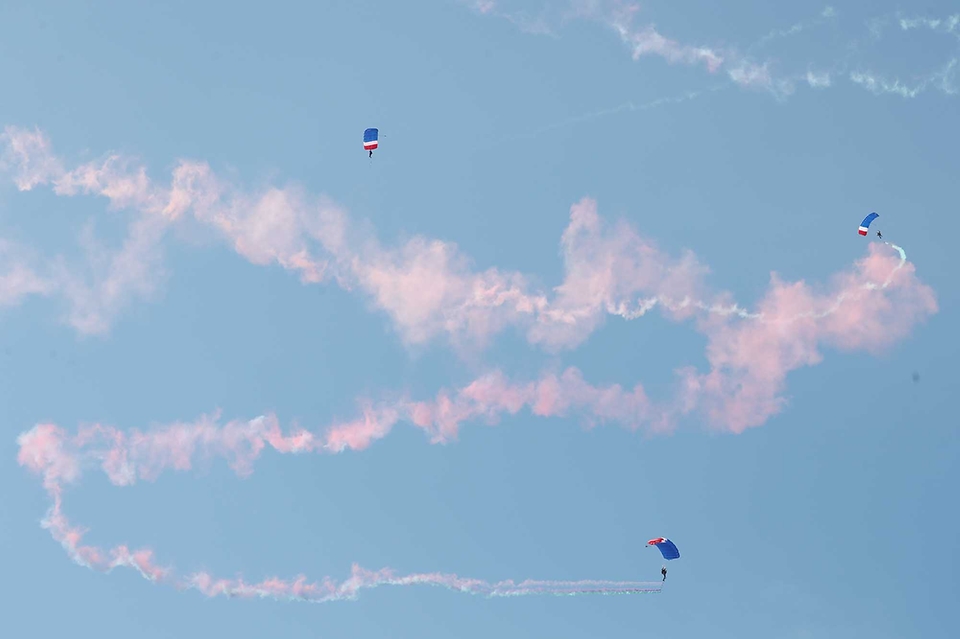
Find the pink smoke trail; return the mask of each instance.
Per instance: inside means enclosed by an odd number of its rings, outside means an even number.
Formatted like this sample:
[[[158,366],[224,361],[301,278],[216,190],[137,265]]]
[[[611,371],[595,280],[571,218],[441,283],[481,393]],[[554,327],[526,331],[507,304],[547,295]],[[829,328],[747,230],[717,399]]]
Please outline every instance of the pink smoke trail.
[[[18,462],[44,477],[44,487],[56,498],[63,484],[77,481],[84,469],[96,464],[116,486],[130,486],[141,480],[154,482],[165,470],[189,471],[198,459],[222,458],[238,476],[250,476],[254,463],[268,446],[279,454],[322,453],[336,454],[348,449],[360,451],[387,435],[400,420],[422,429],[434,445],[454,441],[463,422],[481,419],[493,424],[504,414],[516,414],[526,406],[535,416],[550,417],[578,414],[592,424],[609,421],[634,430],[646,422],[661,425],[664,412],[651,403],[640,385],[628,391],[615,384],[600,388],[586,382],[578,369],[570,367],[561,374],[546,373],[534,382],[514,383],[499,371],[491,372],[454,391],[441,390],[432,401],[414,401],[405,397],[378,403],[364,402],[361,416],[350,421],[334,423],[322,432],[314,432],[298,427],[284,434],[275,415],[264,415],[248,420],[232,420],[220,425],[220,414],[204,415],[192,422],[175,422],[145,430],[133,429],[126,431],[100,424],[81,426],[72,437],[57,425],[41,423],[20,436]]]
[[[461,422],[481,418],[493,423],[504,414],[515,414],[525,407],[537,416],[559,416],[578,410],[589,423],[612,421],[635,430],[646,424],[653,433],[671,430],[675,418],[701,406],[713,422],[735,433],[760,424],[783,407],[778,395],[788,371],[820,361],[819,343],[878,352],[907,334],[913,325],[938,309],[932,290],[918,282],[902,248],[899,262],[871,243],[868,256],[857,263],[854,271],[837,275],[831,292],[817,295],[803,283],[784,284],[775,275],[758,313],[747,313],[735,305],[719,306],[701,320],[699,328],[708,335],[709,374],[681,369],[681,391],[673,402],[658,406],[650,401],[640,384],[629,392],[616,385],[598,388],[586,382],[576,368],[568,368],[562,375],[546,374],[535,382],[515,383],[496,370],[451,393],[442,390],[432,402],[399,400],[375,406],[367,404],[360,419],[334,425],[321,435],[299,428],[285,435],[272,415],[217,426],[217,416],[141,431],[124,432],[101,425],[82,427],[72,438],[56,425],[41,424],[20,436],[19,463],[40,474],[53,503],[43,523],[77,563],[105,571],[121,565],[135,568],[151,581],[163,580],[169,571],[154,564],[149,550],[130,551],[122,545],[109,551],[79,545],[84,531],[70,525],[62,513],[62,484],[77,481],[84,466],[97,462],[115,485],[129,485],[140,479],[153,480],[166,469],[188,470],[197,455],[224,457],[237,474],[246,475],[267,444],[281,453],[360,451],[386,435],[401,418],[425,430],[435,444],[456,438]],[[354,586],[306,586],[304,581],[269,580],[254,586],[198,575],[188,584],[206,593],[298,597],[321,591],[321,601],[344,596]],[[489,595],[518,593],[510,583],[463,582],[454,577],[416,575],[403,578],[386,577],[362,583],[431,583],[461,590],[472,584]],[[747,320],[731,327],[728,317],[743,317]],[[528,587],[539,592],[554,581]],[[571,287],[578,293],[591,288],[590,284]],[[681,305],[670,312],[684,312],[689,307]],[[661,298],[649,303],[674,304]],[[579,594],[583,586],[569,586]],[[595,221],[588,214],[581,222]]]
[[[481,345],[511,325],[525,331],[529,342],[551,351],[581,345],[609,314],[633,320],[657,305],[673,320],[699,318],[701,331],[716,331],[716,318],[749,319],[755,315],[732,303],[727,293],[710,293],[703,281],[707,270],[690,251],[672,258],[625,223],[608,224],[600,218],[595,201],[585,198],[571,207],[569,223],[560,240],[565,267],[564,281],[549,295],[531,288],[525,275],[491,268],[477,273],[453,243],[416,237],[396,249],[383,248],[376,239],[356,232],[344,212],[326,199],[312,200],[297,189],[271,189],[252,195],[219,180],[205,163],[180,161],[169,187],[155,186],[142,169],[116,156],[67,171],[42,133],[7,127],[4,160],[21,190],[49,183],[58,194],[88,193],[106,197],[114,207],[133,207],[138,213],[126,245],[112,260],[105,278],[93,289],[76,282],[70,270],[63,269],[55,279],[74,303],[73,324],[84,331],[103,331],[129,291],[147,294],[151,289],[150,278],[159,272],[159,242],[169,225],[185,219],[187,215],[220,231],[240,254],[256,264],[277,263],[300,274],[304,282],[318,282],[331,277],[346,289],[360,288],[379,309],[391,316],[405,342],[417,345],[444,334],[456,345]],[[890,300],[912,288],[924,314],[936,311],[932,292],[917,281],[912,269],[882,293]],[[46,282],[30,276],[35,271],[19,270],[16,299]],[[836,312],[857,313],[860,296]],[[775,279],[769,294],[786,285]],[[914,322],[917,314],[898,306]]]
[[[498,371],[482,377],[452,394],[442,390],[433,402],[402,401],[366,407],[360,419],[333,427],[323,440],[303,430],[293,440],[275,444],[291,450],[308,450],[319,444],[330,450],[361,449],[387,434],[398,420],[407,420],[424,429],[435,442],[455,438],[460,422],[481,417],[494,420],[504,413],[514,414],[525,407],[540,416],[564,415],[569,410],[579,411],[589,423],[614,421],[634,430],[645,425],[657,433],[671,429],[677,418],[700,409],[715,427],[736,432],[762,424],[785,406],[781,396],[788,373],[801,367],[815,365],[823,359],[819,348],[826,345],[845,350],[865,350],[876,355],[892,346],[938,309],[933,290],[918,281],[915,270],[900,247],[898,261],[880,244],[869,243],[868,254],[849,271],[838,274],[825,292],[817,292],[803,282],[786,283],[775,275],[756,312],[749,312],[722,296],[709,304],[687,295],[679,300],[663,295],[642,299],[636,307],[606,302],[615,273],[628,272],[633,285],[641,288],[651,281],[670,291],[696,288],[688,279],[690,269],[668,270],[655,260],[645,260],[645,254],[627,256],[625,248],[632,245],[624,232],[618,235],[625,244],[602,259],[596,251],[612,243],[584,244],[571,253],[569,274],[549,312],[558,316],[573,315],[571,321],[536,326],[533,335],[551,343],[567,329],[590,332],[588,321],[577,309],[607,307],[605,312],[635,318],[658,304],[676,318],[705,310],[697,319],[697,329],[707,337],[707,357],[712,369],[704,375],[689,367],[680,368],[676,398],[656,405],[648,399],[641,384],[626,392],[618,385],[594,388],[572,367],[559,376],[549,373],[536,382],[511,383]],[[572,222],[564,236],[565,246],[577,245],[582,234],[591,235],[600,221],[590,206],[575,209]],[[196,445],[213,445],[200,438]]]
[[[183,578],[176,577],[172,569],[159,565],[149,549],[131,550],[123,544],[108,550],[81,544],[86,531],[71,524],[62,512],[63,484],[78,482],[84,466],[91,460],[99,460],[113,483],[121,485],[132,483],[137,473],[152,478],[165,467],[188,469],[197,445],[245,461],[232,465],[240,475],[251,472],[249,464],[267,441],[281,453],[302,450],[303,432],[287,436],[281,435],[274,421],[259,419],[242,424],[232,423],[220,429],[207,419],[191,425],[176,424],[144,434],[136,431],[129,437],[114,429],[97,426],[81,429],[72,438],[56,425],[42,424],[19,436],[18,463],[43,476],[43,483],[53,502],[42,522],[76,564],[101,572],[109,572],[118,567],[131,568],[153,583],[165,584],[181,590],[194,589],[211,598],[222,596],[315,602],[319,603],[356,599],[360,590],[387,585],[397,586],[430,585],[464,593],[489,597],[511,597],[533,595],[639,594],[662,592],[662,582],[581,580],[577,581],[539,581],[535,580],[490,582],[444,573],[419,573],[398,576],[391,568],[372,572],[354,564],[350,578],[339,584],[329,578],[310,583],[303,574],[292,580],[271,577],[256,583],[247,583],[242,579],[218,579],[204,572],[193,573]],[[88,449],[97,441],[106,442],[106,447]]]
[[[114,207],[131,206],[140,212],[126,247],[112,260],[108,276],[96,290],[70,285],[72,273],[60,274],[75,304],[74,324],[92,331],[105,325],[104,309],[114,312],[127,290],[149,290],[143,283],[156,269],[157,240],[168,225],[192,212],[194,218],[219,229],[243,256],[258,264],[277,262],[312,283],[330,275],[346,288],[359,287],[393,318],[406,342],[421,343],[443,333],[455,342],[482,342],[512,324],[525,329],[529,341],[552,351],[581,344],[610,314],[633,320],[658,306],[673,320],[695,319],[697,330],[707,336],[710,373],[704,374],[682,368],[677,400],[664,406],[652,407],[638,385],[633,399],[599,400],[573,382],[560,395],[566,401],[581,394],[579,407],[601,419],[648,421],[658,429],[667,429],[676,415],[702,410],[715,426],[737,432],[761,424],[782,409],[784,380],[790,371],[819,363],[821,345],[881,352],[938,310],[933,290],[919,281],[901,248],[899,263],[879,245],[868,244],[868,256],[835,277],[830,290],[819,294],[802,282],[787,283],[774,275],[766,295],[752,313],[735,303],[727,293],[710,293],[702,281],[707,269],[689,252],[673,259],[624,223],[608,224],[599,217],[595,202],[587,198],[571,207],[570,221],[561,238],[566,275],[550,296],[530,289],[524,275],[491,269],[475,273],[454,244],[416,237],[397,249],[385,249],[374,239],[358,237],[342,211],[323,199],[311,205],[297,189],[271,189],[254,197],[218,180],[205,163],[181,162],[168,189],[151,184],[144,170],[116,157],[67,171],[42,133],[7,128],[4,161],[21,189],[49,182],[58,194],[85,192],[107,197]],[[434,407],[418,406],[412,421],[442,439],[455,432],[458,421],[472,416],[480,403],[463,406],[441,396]],[[388,414],[366,414],[362,423],[344,425],[327,445],[356,448],[382,436],[400,416]],[[48,284],[22,268],[12,280],[19,296]],[[518,405],[541,406],[545,400],[530,401],[530,387],[511,389]],[[318,244],[326,258],[314,257],[314,244]]]
[[[537,381],[513,382],[496,369],[453,391],[441,390],[432,401],[415,401],[406,397],[377,404],[365,402],[359,418],[331,426],[322,434],[299,428],[285,436],[273,415],[217,426],[218,414],[192,423],[178,423],[144,432],[135,429],[128,434],[100,424],[81,428],[75,438],[66,440],[53,425],[37,426],[32,436],[55,440],[57,450],[69,445],[71,454],[57,456],[53,468],[62,468],[65,478],[79,472],[80,460],[98,461],[113,483],[126,486],[140,479],[154,480],[164,469],[189,470],[195,455],[224,457],[238,474],[251,473],[253,463],[267,444],[280,453],[362,450],[388,434],[398,421],[406,421],[424,430],[434,444],[456,440],[461,423],[481,418],[492,424],[506,414],[514,415],[526,408],[535,416],[550,417],[579,414],[590,426],[611,421],[633,431],[645,426],[652,432],[669,432],[678,418],[702,407],[716,426],[735,433],[763,423],[784,406],[779,394],[789,371],[820,362],[819,344],[826,343],[846,350],[863,349],[876,354],[906,336],[914,325],[938,309],[932,290],[919,283],[901,248],[899,261],[884,253],[879,245],[871,244],[868,257],[858,262],[854,271],[836,276],[831,292],[816,294],[803,283],[784,284],[776,276],[757,313],[746,313],[733,304],[715,308],[698,326],[708,337],[707,355],[712,370],[703,375],[691,368],[680,368],[678,393],[672,401],[653,403],[640,384],[627,391],[618,384],[600,387],[588,383],[577,368],[569,367],[561,374],[545,373]],[[748,318],[732,326],[726,319],[731,315]]]
[[[425,430],[435,444],[456,438],[461,422],[481,418],[493,423],[504,413],[515,414],[525,407],[538,416],[563,415],[575,410],[582,412],[589,423],[612,421],[634,430],[645,424],[655,433],[669,429],[676,415],[690,412],[699,401],[707,406],[710,418],[736,433],[761,423],[783,404],[776,396],[787,370],[818,361],[817,342],[830,340],[842,347],[878,350],[902,337],[914,323],[936,307],[931,290],[916,283],[901,248],[901,260],[895,263],[872,244],[871,254],[858,264],[858,271],[837,278],[834,295],[814,295],[801,283],[785,286],[777,282],[752,320],[732,327],[719,316],[711,316],[705,327],[711,338],[708,354],[713,369],[706,376],[681,370],[683,385],[679,402],[664,407],[652,405],[640,385],[627,392],[618,385],[598,388],[586,382],[578,370],[570,367],[562,375],[546,374],[535,382],[512,383],[497,370],[453,392],[441,391],[433,401],[398,400],[378,406],[366,404],[360,419],[334,425],[321,435],[299,428],[285,435],[273,415],[217,426],[217,416],[129,433],[99,424],[80,428],[74,437],[53,424],[39,424],[19,437],[18,463],[43,477],[43,483],[53,502],[42,523],[76,563],[101,572],[129,566],[151,582],[169,582],[179,588],[194,588],[208,596],[266,597],[312,601],[332,601],[355,598],[360,589],[384,585],[427,584],[489,597],[518,595],[659,592],[658,582],[489,582],[436,573],[397,576],[391,571],[370,572],[355,566],[352,577],[340,585],[329,579],[309,584],[303,576],[289,582],[275,577],[253,584],[197,573],[183,580],[174,579],[171,570],[156,563],[150,550],[117,546],[108,550],[81,544],[85,531],[69,523],[62,510],[63,485],[77,482],[86,466],[97,462],[113,484],[122,486],[156,478],[165,470],[189,470],[197,457],[224,457],[236,473],[245,477],[266,446],[283,453],[359,451],[386,435],[401,418]]]
[[[737,431],[760,424],[783,407],[779,395],[788,372],[821,361],[820,345],[878,351],[906,335],[918,323],[938,310],[933,290],[920,283],[901,248],[899,263],[870,243],[868,256],[834,278],[831,292],[819,295],[802,282],[787,283],[774,276],[757,312],[746,311],[725,293],[710,293],[702,281],[707,270],[689,251],[673,259],[626,224],[607,224],[599,217],[595,201],[586,198],[571,207],[570,221],[561,238],[566,275],[550,296],[530,289],[525,276],[494,269],[475,273],[454,244],[416,237],[397,249],[385,249],[374,239],[356,235],[343,211],[324,200],[312,204],[296,189],[271,189],[254,197],[220,181],[204,163],[181,162],[168,189],[151,184],[144,170],[116,157],[67,171],[41,133],[7,128],[4,160],[21,189],[49,182],[61,194],[85,192],[107,197],[114,207],[132,206],[140,213],[127,244],[114,258],[101,287],[70,286],[72,274],[66,271],[58,278],[74,299],[74,324],[91,331],[101,328],[129,290],[149,291],[145,282],[156,269],[157,242],[167,226],[192,212],[194,218],[220,230],[243,256],[258,264],[277,262],[312,283],[330,275],[345,288],[362,288],[395,322],[407,343],[422,343],[442,333],[457,343],[481,343],[511,325],[525,329],[529,342],[553,350],[580,345],[610,314],[633,320],[657,305],[673,320],[696,319],[697,329],[708,337],[709,375],[682,369],[681,414],[700,407],[715,425]],[[344,445],[378,436],[383,420],[369,420],[341,433]],[[17,270],[17,296],[44,286],[45,280],[32,277],[33,270]],[[450,429],[457,406],[447,407],[434,426],[441,434]],[[657,419],[665,423],[677,406],[667,406]]]
[[[417,345],[446,334],[456,345],[481,345],[510,325],[527,330],[530,341],[554,350],[579,345],[601,322],[607,305],[628,303],[635,294],[697,295],[696,283],[704,270],[690,253],[674,260],[623,224],[608,229],[597,215],[594,201],[586,199],[571,208],[571,222],[563,238],[569,274],[556,299],[531,288],[525,275],[492,268],[477,273],[455,244],[416,236],[397,248],[384,248],[376,239],[357,232],[342,210],[325,198],[312,198],[295,188],[272,188],[252,195],[219,179],[205,162],[179,161],[169,187],[156,186],[147,176],[144,168],[116,155],[68,171],[42,132],[6,127],[2,163],[22,191],[49,184],[58,195],[88,194],[107,198],[112,208],[136,211],[124,248],[105,261],[93,285],[78,279],[76,269],[60,268],[50,278],[72,303],[70,321],[80,332],[103,333],[131,294],[147,295],[154,290],[160,267],[161,243],[171,225],[183,223],[189,217],[217,230],[238,253],[256,265],[276,264],[299,273],[304,283],[318,283],[331,278],[346,289],[359,289],[370,297],[376,307],[391,317],[405,342]],[[90,253],[103,254],[99,246]]]
[[[425,430],[435,444],[455,439],[462,421],[483,418],[494,424],[503,414],[515,414],[525,407],[537,416],[557,416],[579,411],[588,423],[612,421],[635,430],[646,424],[653,433],[671,430],[675,418],[702,405],[713,422],[735,433],[760,424],[783,407],[779,394],[788,370],[819,362],[818,343],[825,342],[849,349],[862,348],[876,353],[907,334],[914,324],[937,310],[932,290],[918,283],[902,249],[897,262],[872,243],[869,255],[851,272],[837,276],[832,293],[818,296],[802,283],[784,284],[775,277],[759,313],[745,314],[733,304],[701,320],[700,328],[709,336],[708,355],[712,370],[703,376],[690,369],[681,370],[681,391],[672,404],[653,404],[639,384],[630,392],[617,385],[598,388],[586,382],[576,368],[568,368],[562,375],[546,374],[535,382],[515,383],[496,370],[451,393],[442,390],[432,402],[399,400],[375,406],[366,404],[361,418],[332,426],[322,435],[299,428],[285,435],[273,415],[217,426],[217,416],[131,433],[100,425],[82,427],[72,438],[56,425],[42,424],[21,435],[18,462],[40,475],[53,503],[43,523],[76,563],[102,571],[128,565],[152,581],[163,581],[170,571],[155,564],[149,550],[131,551],[122,545],[108,551],[80,544],[84,531],[69,524],[62,512],[62,484],[78,481],[84,466],[97,462],[115,485],[131,485],[138,479],[154,480],[165,469],[188,470],[197,455],[224,457],[237,474],[246,475],[267,444],[280,453],[339,452],[345,449],[362,450],[386,435],[401,418]],[[579,593],[591,590],[582,585],[558,587],[554,581],[534,585],[490,584],[443,575],[416,575],[400,578],[390,576],[350,582],[343,586],[306,584],[303,578],[291,583],[275,579],[252,585],[195,574],[187,584],[206,593],[293,597],[317,596],[322,601],[352,596],[361,585],[427,583],[494,596],[540,593],[549,588]],[[601,586],[602,591],[647,589],[643,586]],[[732,327],[726,320],[731,315],[746,316],[748,320]]]

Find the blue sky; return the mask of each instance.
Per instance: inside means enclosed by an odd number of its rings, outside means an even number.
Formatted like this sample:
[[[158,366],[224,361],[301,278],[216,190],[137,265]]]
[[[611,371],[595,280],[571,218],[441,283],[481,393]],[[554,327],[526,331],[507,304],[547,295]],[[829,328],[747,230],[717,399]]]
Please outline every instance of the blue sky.
[[[954,497],[959,446],[951,392],[956,389],[956,273],[951,247],[957,175],[960,5],[928,2],[921,13],[894,3],[716,5],[647,3],[631,14],[626,3],[452,2],[382,3],[354,0],[334,3],[6,3],[0,10],[0,122],[6,129],[0,197],[0,422],[4,431],[0,509],[0,582],[10,636],[358,636],[948,637],[957,634],[952,608],[960,590]],[[357,600],[319,603],[216,597],[149,582],[125,567],[106,574],[78,566],[39,523],[51,502],[17,438],[40,424],[57,424],[70,437],[95,422],[130,434],[221,412],[220,424],[274,414],[285,432],[302,426],[317,437],[362,415],[365,401],[404,413],[383,437],[337,453],[281,454],[268,444],[243,478],[216,456],[123,487],[91,461],[75,483],[64,482],[63,512],[94,547],[150,548],[158,565],[230,579],[347,579],[352,566],[496,580],[657,580],[662,560],[644,541],[669,535],[682,549],[661,594],[615,597],[485,599],[427,586],[364,589]],[[679,317],[659,307],[632,321],[606,311],[606,303],[701,293],[705,301],[788,315],[825,309],[840,290],[856,294],[838,313],[779,329],[707,312]],[[439,423],[417,428],[399,398],[438,403],[497,370],[507,382],[467,402],[456,438],[431,444]],[[513,413],[497,402],[571,366],[585,382],[565,386],[572,410],[547,409],[541,392]],[[895,250],[853,231],[872,209],[886,240],[904,248],[909,260],[887,289],[863,292],[860,286],[899,262]],[[178,169],[195,178],[181,214],[166,216]],[[364,127],[380,127],[381,146],[370,160],[360,144]],[[648,261],[678,279],[632,267],[639,248],[657,246]],[[705,387],[717,362],[739,362],[714,392]],[[683,382],[700,382],[696,411],[682,412]],[[321,282],[301,280],[305,259],[326,268]],[[600,224],[561,244],[566,229],[576,221]],[[480,288],[504,295],[500,307],[476,302]],[[660,409],[671,416],[670,432],[655,432]],[[785,375],[784,386],[767,387],[771,370]],[[531,315],[516,301],[547,304]],[[590,395],[618,383],[623,393]],[[138,463],[160,463],[155,448]],[[648,401],[629,394],[640,383]]]

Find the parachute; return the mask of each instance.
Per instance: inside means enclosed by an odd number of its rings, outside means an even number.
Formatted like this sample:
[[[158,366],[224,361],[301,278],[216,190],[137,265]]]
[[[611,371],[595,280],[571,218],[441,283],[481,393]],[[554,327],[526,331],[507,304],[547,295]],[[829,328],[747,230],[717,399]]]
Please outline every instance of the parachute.
[[[363,141],[363,146],[364,150],[372,151],[378,147],[378,128],[368,128],[364,130]]]
[[[859,227],[859,231],[858,231],[861,236],[866,236],[870,225],[879,215],[875,212],[872,212],[864,218]]]
[[[647,543],[648,546],[656,546],[660,551],[665,560],[671,560],[679,558],[680,554],[678,548],[671,540],[661,537],[650,539]]]

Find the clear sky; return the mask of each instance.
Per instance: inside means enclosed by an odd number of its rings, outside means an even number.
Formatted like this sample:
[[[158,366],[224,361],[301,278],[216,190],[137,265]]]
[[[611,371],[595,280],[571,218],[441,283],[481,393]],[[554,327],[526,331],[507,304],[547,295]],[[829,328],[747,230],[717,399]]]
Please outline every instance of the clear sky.
[[[0,5],[0,429],[0,590],[10,637],[738,637],[956,637],[960,557],[956,496],[958,482],[956,229],[960,96],[960,4],[768,3],[446,0],[415,2],[9,2]],[[662,557],[645,540],[668,536],[681,547],[662,592],[632,596],[487,598],[424,585],[385,585],[319,604],[284,597],[323,598],[326,577],[351,594],[352,566],[439,579],[659,582]],[[381,145],[369,159],[360,142],[366,126],[380,127]],[[855,229],[870,210],[881,214],[865,239]]]

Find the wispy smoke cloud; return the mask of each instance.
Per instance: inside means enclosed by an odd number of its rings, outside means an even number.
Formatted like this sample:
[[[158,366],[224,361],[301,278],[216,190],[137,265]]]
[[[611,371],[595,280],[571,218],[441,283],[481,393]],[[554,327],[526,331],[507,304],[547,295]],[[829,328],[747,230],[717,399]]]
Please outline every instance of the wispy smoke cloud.
[[[900,17],[898,21],[900,26],[903,31],[908,31],[914,29],[926,29],[955,35],[960,39],[960,14],[954,14],[942,19],[940,18],[916,17],[906,18]]]
[[[805,78],[809,86],[813,88],[827,88],[831,86],[832,82],[830,73],[826,72],[818,72],[808,71]]]
[[[723,56],[709,47],[685,45],[663,36],[652,24],[637,28],[633,24],[633,17],[639,8],[636,4],[611,13],[606,16],[608,23],[619,35],[622,41],[630,48],[633,59],[637,60],[644,56],[651,55],[659,56],[671,63],[694,64],[703,63],[710,72],[715,72],[724,62]]]
[[[67,264],[60,258],[45,260],[42,266],[36,258],[26,258],[24,249],[6,251],[19,256],[7,264],[10,274],[0,277],[0,298],[20,301],[29,294],[49,295],[60,294],[71,304],[66,320],[81,333],[92,334],[104,333],[133,297],[150,298],[164,277],[161,243],[169,223],[177,217],[177,202],[151,183],[142,167],[130,168],[129,161],[112,155],[101,162],[88,163],[68,172],[52,152],[49,140],[40,132],[7,126],[0,138],[0,168],[9,173],[19,190],[26,191],[49,184],[58,195],[92,194],[106,197],[114,208],[132,208],[137,214],[129,223],[126,237],[118,250],[113,251],[99,244],[88,226],[79,238],[86,260],[82,267]]]
[[[656,55],[672,64],[702,65],[712,74],[724,68],[726,77],[736,86],[763,91],[782,101],[794,93],[798,84],[805,83],[813,89],[824,89],[833,85],[832,78],[843,68],[868,66],[863,60],[852,64],[853,48],[831,62],[819,62],[820,66],[832,69],[833,73],[821,73],[773,70],[780,66],[774,59],[756,60],[752,54],[778,40],[796,36],[835,21],[839,14],[833,6],[827,6],[815,17],[797,22],[785,28],[774,28],[743,50],[731,45],[717,46],[685,44],[662,34],[653,23],[637,26],[636,19],[642,12],[639,4],[615,0],[570,0],[566,4],[547,3],[538,20],[538,24],[547,25],[548,7],[552,8],[555,21],[561,24],[574,20],[584,20],[603,24],[614,31],[630,51],[634,60]],[[953,76],[953,59],[945,70],[924,76],[912,85],[889,79],[885,73],[859,71],[839,73],[876,95],[890,94],[908,98],[915,97],[927,89],[936,89],[948,95],[955,95],[957,91]],[[902,31],[923,30],[960,37],[960,13],[943,18],[905,17],[897,13],[873,17],[866,20],[866,25],[874,40],[879,40],[887,26],[895,22]],[[496,15],[524,24],[521,15],[504,6],[486,0],[473,5],[481,14]],[[809,67],[813,62],[807,60],[802,64]]]
[[[916,81],[912,86],[901,82],[898,78],[890,79],[869,72],[855,71],[850,74],[850,80],[876,95],[887,94],[895,94],[905,98],[914,98],[933,86],[948,95],[954,95],[958,92],[956,81],[958,66],[958,58],[952,58],[940,69]]]
[[[55,283],[39,275],[34,268],[28,265],[36,259],[27,254],[23,249],[8,241],[0,238],[0,308],[18,306],[27,298],[34,295],[49,295],[55,288]]]
[[[774,41],[790,37],[825,23],[837,17],[837,12],[833,6],[826,6],[816,18],[808,20],[799,21],[786,28],[774,28],[749,47],[747,51],[762,47]]]

